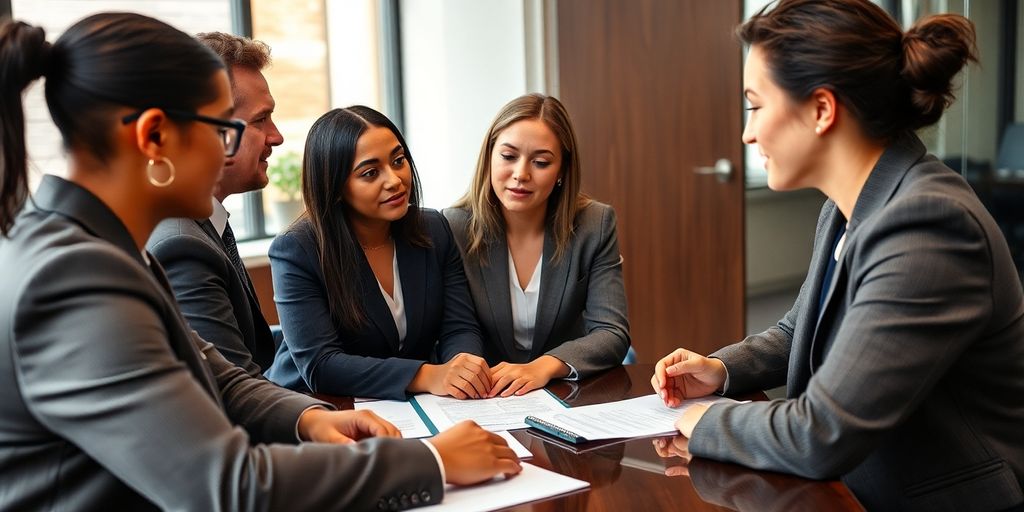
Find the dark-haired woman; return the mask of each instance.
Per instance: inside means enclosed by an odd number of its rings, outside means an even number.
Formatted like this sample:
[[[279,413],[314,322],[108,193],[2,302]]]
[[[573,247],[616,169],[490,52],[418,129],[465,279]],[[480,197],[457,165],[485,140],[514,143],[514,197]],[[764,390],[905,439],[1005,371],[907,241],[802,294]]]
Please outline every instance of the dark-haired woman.
[[[658,363],[651,383],[668,404],[718,391],[730,395],[787,385],[787,400],[687,408],[677,424],[692,454],[816,478],[841,477],[868,509],[1001,510],[1024,502],[1024,304],[1019,277],[999,229],[964,179],[927,153],[913,131],[935,123],[952,100],[951,80],[975,54],[973,24],[959,15],[942,15],[922,19],[905,33],[881,8],[866,0],[785,0],[751,18],[738,31],[750,48],[743,81],[751,112],[742,140],[760,146],[773,190],[814,187],[829,196],[820,213],[810,270],[792,310],[775,326],[705,357],[679,348]]]
[[[501,439],[466,422],[426,442],[376,439],[354,446],[319,444],[295,446],[301,440],[340,443],[374,435],[396,437],[399,431],[373,415],[325,410],[326,404],[249,377],[186,327],[161,268],[142,248],[156,224],[167,217],[208,217],[224,156],[234,154],[245,124],[231,119],[232,100],[223,62],[196,40],[164,23],[136,14],[97,14],[72,25],[51,47],[41,29],[8,20],[0,24],[0,268],[0,510],[292,510],[371,509],[397,502],[396,496],[417,495],[410,505],[439,502],[444,481],[471,483],[518,470],[514,455]],[[67,179],[47,176],[29,201],[21,92],[42,75],[47,103],[70,157]]]
[[[482,344],[459,253],[448,224],[438,212],[419,207],[420,188],[413,159],[401,133],[387,117],[368,107],[354,106],[329,112],[315,122],[308,135],[303,162],[303,195],[308,212],[271,244],[270,254],[276,302],[285,336],[267,378],[290,389],[330,394],[405,399],[408,393],[425,392],[462,398],[484,398],[491,389],[489,369],[482,356]]]

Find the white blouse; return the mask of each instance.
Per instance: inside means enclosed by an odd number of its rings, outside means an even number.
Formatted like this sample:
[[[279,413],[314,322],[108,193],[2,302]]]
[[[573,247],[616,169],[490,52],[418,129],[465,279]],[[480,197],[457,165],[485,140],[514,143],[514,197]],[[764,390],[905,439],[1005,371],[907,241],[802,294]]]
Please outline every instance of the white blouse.
[[[543,263],[543,253],[536,265],[532,276],[525,289],[520,287],[518,277],[512,255],[510,250],[508,257],[509,265],[509,280],[514,337],[517,348],[528,351],[532,349],[535,326],[536,322],[539,293]]]
[[[407,324],[404,306],[404,301],[403,297],[396,251],[393,260],[393,297],[386,292],[378,279],[378,284],[380,291],[389,307],[398,333],[399,345],[399,350],[402,350],[407,332]]]

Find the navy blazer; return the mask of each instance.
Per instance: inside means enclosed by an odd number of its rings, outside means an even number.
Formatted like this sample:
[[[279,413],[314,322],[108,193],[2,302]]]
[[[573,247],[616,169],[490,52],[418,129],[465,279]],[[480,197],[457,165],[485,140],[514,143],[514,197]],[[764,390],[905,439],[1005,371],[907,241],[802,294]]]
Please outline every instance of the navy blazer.
[[[359,280],[367,323],[357,330],[349,330],[331,320],[325,284],[312,226],[303,218],[274,240],[269,251],[277,307],[285,337],[266,376],[279,385],[298,391],[395,399],[406,399],[406,389],[424,362],[445,362],[460,353],[482,354],[482,343],[460,256],[447,222],[438,211],[423,208],[421,218],[432,247],[416,247],[396,238],[395,243],[407,322],[407,334],[400,351],[397,329],[390,311],[367,260],[360,256],[359,267],[349,274]]]
[[[831,200],[826,201],[819,218],[810,270],[792,309],[776,326],[715,352],[729,370],[725,393],[732,395],[787,384],[788,400],[712,406],[695,426],[688,444],[692,454],[815,478],[840,477],[868,509],[939,510],[1000,510],[1024,503],[1024,298],[1019,277],[1001,231],[964,179],[927,154],[921,141],[911,134],[888,147],[866,181],[849,220],[845,244],[830,280],[824,281],[836,234],[846,220]],[[817,305],[824,289],[824,311]]]

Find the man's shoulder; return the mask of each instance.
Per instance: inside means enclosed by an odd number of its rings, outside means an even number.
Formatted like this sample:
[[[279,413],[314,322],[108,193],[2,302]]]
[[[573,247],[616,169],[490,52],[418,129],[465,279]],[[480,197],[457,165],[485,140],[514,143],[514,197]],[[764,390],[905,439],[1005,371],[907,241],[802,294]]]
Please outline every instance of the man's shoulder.
[[[187,248],[192,251],[201,250],[218,251],[219,246],[213,235],[205,230],[201,224],[204,221],[182,218],[174,218],[162,221],[154,230],[147,243],[147,250],[159,257],[164,252],[181,248]]]

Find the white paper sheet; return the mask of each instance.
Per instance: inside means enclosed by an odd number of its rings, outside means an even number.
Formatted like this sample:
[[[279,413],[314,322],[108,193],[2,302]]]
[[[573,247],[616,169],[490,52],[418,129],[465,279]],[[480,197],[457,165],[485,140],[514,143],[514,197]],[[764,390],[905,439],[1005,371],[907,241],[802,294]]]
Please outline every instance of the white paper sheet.
[[[417,510],[443,512],[476,512],[500,509],[561,495],[590,487],[589,483],[546,470],[523,462],[523,470],[520,474],[510,478],[499,476],[487,483],[468,487],[446,486],[445,496],[441,504]]]
[[[376,401],[356,402],[354,406],[356,410],[369,410],[393,424],[401,431],[403,438],[412,439],[432,436],[432,434],[417,413],[412,405],[407,401],[378,400]]]
[[[496,432],[507,441],[509,446],[521,460],[529,459],[533,457],[532,453],[508,431]]]
[[[569,431],[588,440],[644,437],[672,433],[676,431],[675,422],[687,408],[698,404],[735,403],[734,400],[721,397],[709,397],[683,401],[681,405],[675,408],[668,408],[657,394],[626,400],[571,408],[553,412],[532,415],[540,419]]]
[[[355,403],[355,410],[369,410],[393,424],[401,431],[403,438],[410,439],[429,437],[433,435],[426,424],[422,420],[409,401],[376,400]],[[509,445],[520,459],[528,459],[533,457],[532,453],[508,431],[495,432],[505,439]]]
[[[524,422],[525,416],[547,413],[554,413],[566,410],[565,406],[545,390],[541,389],[518,396],[463,400],[426,394],[416,395],[414,399],[437,429],[442,431],[463,420],[472,419],[485,429],[496,432],[506,430],[522,429],[529,427]]]

